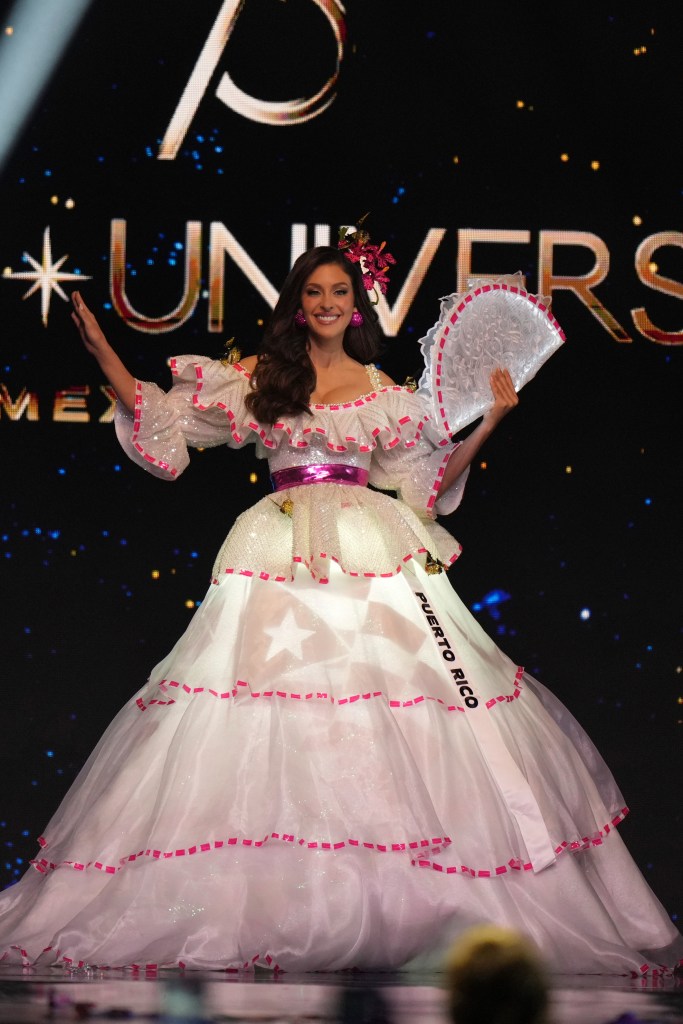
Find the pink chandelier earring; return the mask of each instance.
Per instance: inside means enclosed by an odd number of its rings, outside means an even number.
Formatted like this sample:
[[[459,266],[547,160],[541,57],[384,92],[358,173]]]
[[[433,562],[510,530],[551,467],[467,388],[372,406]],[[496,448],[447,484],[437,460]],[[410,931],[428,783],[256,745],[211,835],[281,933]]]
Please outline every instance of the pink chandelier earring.
[[[354,310],[351,317],[350,322],[350,326],[357,328],[362,326],[364,322],[364,318],[362,314],[358,310]]]
[[[307,323],[306,319],[301,310],[298,310],[295,315],[293,321],[296,327],[301,329],[305,327]]]

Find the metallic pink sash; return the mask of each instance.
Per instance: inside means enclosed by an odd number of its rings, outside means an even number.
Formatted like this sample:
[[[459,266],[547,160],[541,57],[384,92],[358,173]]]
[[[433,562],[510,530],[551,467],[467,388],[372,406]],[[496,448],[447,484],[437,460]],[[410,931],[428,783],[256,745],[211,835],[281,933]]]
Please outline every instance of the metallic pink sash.
[[[358,467],[342,464],[300,465],[273,472],[271,479],[275,492],[299,486],[320,483],[332,483],[350,485],[367,486],[369,475],[368,470]]]

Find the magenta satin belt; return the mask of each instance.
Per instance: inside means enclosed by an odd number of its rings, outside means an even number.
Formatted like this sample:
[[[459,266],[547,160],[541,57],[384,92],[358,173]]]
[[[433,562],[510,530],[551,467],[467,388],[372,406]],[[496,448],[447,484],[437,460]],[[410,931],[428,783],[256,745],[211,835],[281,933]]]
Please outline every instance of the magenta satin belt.
[[[295,466],[274,472],[271,476],[271,481],[275,492],[299,486],[320,483],[330,483],[350,485],[367,486],[369,475],[368,471],[363,468],[341,464]]]

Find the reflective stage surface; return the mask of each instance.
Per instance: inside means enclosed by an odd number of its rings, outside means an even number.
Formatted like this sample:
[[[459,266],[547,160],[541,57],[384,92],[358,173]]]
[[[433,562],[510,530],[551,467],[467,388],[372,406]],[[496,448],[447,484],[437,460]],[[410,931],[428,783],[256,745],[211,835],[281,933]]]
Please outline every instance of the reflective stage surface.
[[[401,972],[386,974],[294,974],[193,972],[184,974],[169,971],[156,974],[121,972],[47,970],[38,972],[0,966],[0,1022],[18,1024],[25,1022],[92,1020],[165,1021],[173,1024],[230,1021],[294,1022],[337,1021],[391,1022],[398,1024],[443,1024],[447,1019],[441,974]],[[604,976],[554,976],[549,1024],[635,1024],[639,1021],[683,1022],[683,984],[680,979],[638,979]]]

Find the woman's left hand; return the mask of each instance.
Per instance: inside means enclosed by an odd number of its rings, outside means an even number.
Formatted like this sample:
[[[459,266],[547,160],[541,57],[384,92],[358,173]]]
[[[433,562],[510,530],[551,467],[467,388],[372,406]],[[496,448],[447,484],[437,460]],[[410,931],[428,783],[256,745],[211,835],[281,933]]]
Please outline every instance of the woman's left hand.
[[[483,420],[490,427],[496,426],[507,414],[519,404],[519,398],[515,389],[508,369],[498,368],[491,374],[490,381],[494,402],[490,409],[485,414]]]
[[[453,450],[446,465],[436,497],[441,496],[470,464],[484,443],[505,415],[518,405],[519,401],[509,370],[498,368],[491,374],[490,381],[494,402],[484,415],[482,420],[467,438]]]

